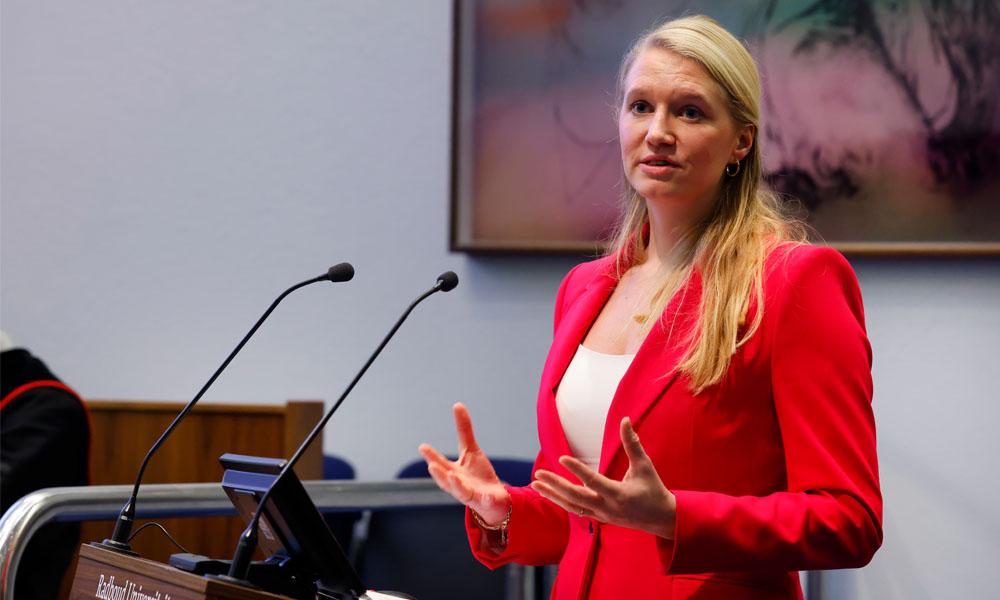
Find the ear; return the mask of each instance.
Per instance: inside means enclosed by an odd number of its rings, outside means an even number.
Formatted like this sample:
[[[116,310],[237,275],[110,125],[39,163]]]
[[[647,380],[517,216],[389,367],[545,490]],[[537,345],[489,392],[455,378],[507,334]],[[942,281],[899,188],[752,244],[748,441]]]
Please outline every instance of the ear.
[[[736,144],[731,154],[730,163],[738,162],[744,158],[749,153],[753,146],[756,132],[756,127],[752,125],[745,125],[739,133],[736,140]]]

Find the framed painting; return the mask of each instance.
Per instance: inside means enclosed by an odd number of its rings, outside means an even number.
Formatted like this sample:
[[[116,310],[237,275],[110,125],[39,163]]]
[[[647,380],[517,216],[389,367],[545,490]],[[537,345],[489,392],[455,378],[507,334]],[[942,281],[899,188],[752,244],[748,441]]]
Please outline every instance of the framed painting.
[[[878,0],[686,0],[456,0],[455,13],[451,247],[463,251],[559,251],[588,254],[600,249],[618,215],[622,176],[613,105],[618,65],[631,42],[646,30],[671,17],[698,12],[711,16],[745,42],[758,64],[762,80],[761,146],[769,185],[807,209],[807,220],[824,241],[848,253],[1000,253],[1000,35],[1000,3],[972,0],[939,3]]]

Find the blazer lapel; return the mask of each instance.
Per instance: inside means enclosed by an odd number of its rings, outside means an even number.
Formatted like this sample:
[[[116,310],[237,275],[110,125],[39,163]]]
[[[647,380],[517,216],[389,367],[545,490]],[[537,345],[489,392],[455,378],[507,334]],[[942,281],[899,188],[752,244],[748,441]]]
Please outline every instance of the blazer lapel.
[[[560,456],[571,453],[558,413],[555,401],[555,391],[584,337],[616,285],[615,279],[604,270],[592,278],[578,298],[574,300],[566,310],[555,333],[553,341],[543,372],[540,384],[540,401],[538,407],[538,424],[546,431],[540,431],[540,439],[554,442],[549,468],[575,479],[555,461]]]
[[[619,385],[609,411],[604,431],[599,472],[605,475],[617,452],[623,451],[620,435],[620,422],[625,416],[629,417],[634,429],[638,429],[644,416],[652,406],[679,377],[677,368],[684,352],[686,339],[692,327],[696,325],[701,293],[701,279],[698,270],[693,270],[690,279],[674,296],[661,316],[660,321],[648,334]]]

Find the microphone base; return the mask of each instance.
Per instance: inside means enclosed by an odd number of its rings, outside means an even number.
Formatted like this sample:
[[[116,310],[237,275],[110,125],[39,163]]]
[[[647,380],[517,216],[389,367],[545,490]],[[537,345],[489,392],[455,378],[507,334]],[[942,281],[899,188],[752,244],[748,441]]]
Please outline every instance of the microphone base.
[[[91,546],[130,556],[139,557],[140,554],[132,550],[131,546],[128,544],[109,539],[106,539],[102,542],[90,542]]]
[[[247,580],[234,577],[224,574],[205,574],[205,578],[219,581],[255,590],[263,591],[263,588]]]

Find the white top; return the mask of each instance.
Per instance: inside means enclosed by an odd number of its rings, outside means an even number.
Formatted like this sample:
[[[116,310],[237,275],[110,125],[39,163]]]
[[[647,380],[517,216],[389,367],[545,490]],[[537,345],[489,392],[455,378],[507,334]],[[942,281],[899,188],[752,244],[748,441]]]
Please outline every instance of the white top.
[[[635,355],[613,355],[596,352],[580,345],[568,367],[556,391],[555,398],[559,417],[573,455],[594,470],[598,469],[605,425],[610,407],[619,384]]]

